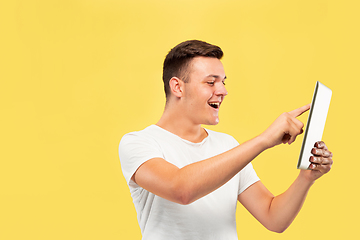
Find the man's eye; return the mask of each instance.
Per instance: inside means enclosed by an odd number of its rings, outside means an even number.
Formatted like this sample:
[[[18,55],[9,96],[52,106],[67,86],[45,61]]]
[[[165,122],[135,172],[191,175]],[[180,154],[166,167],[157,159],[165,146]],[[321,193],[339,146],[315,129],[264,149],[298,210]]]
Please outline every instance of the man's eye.
[[[213,86],[214,84],[214,82],[206,82],[210,85]]]
[[[226,85],[225,82],[221,82],[224,84],[222,85]]]

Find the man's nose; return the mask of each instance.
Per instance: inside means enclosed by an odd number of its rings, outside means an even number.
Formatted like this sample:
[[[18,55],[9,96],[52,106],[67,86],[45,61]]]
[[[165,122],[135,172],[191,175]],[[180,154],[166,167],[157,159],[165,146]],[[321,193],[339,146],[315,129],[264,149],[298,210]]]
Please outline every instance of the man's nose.
[[[222,82],[220,83],[219,83],[215,93],[215,95],[219,95],[226,96],[228,93],[226,89],[224,84]]]

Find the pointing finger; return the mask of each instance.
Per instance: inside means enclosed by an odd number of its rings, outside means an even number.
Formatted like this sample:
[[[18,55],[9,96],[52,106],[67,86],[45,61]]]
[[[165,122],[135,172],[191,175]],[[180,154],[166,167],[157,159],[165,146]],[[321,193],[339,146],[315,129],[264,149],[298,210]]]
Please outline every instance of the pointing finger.
[[[289,112],[290,115],[294,117],[297,117],[301,115],[305,112],[309,110],[310,108],[310,104],[308,104],[306,105],[296,109]]]

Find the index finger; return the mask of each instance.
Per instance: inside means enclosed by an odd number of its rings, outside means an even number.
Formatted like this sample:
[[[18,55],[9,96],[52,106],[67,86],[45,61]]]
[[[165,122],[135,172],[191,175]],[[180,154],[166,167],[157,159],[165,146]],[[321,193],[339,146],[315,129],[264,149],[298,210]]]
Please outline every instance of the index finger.
[[[301,115],[305,112],[309,110],[311,105],[309,104],[306,105],[296,109],[289,112],[288,112],[291,116],[296,117],[300,116]]]

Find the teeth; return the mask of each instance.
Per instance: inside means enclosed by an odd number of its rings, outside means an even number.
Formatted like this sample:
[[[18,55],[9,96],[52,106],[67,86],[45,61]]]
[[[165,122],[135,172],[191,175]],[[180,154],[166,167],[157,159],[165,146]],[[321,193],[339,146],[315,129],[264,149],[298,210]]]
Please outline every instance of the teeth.
[[[216,108],[218,108],[220,104],[219,102],[212,102],[214,103],[209,103],[210,105]]]

